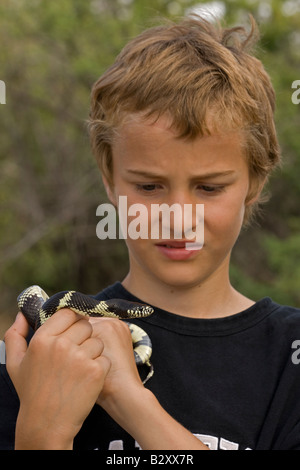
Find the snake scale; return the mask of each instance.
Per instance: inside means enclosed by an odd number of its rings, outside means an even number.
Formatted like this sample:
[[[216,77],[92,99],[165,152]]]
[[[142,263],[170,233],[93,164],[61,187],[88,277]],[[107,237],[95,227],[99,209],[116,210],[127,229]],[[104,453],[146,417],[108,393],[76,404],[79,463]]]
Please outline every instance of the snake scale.
[[[122,320],[126,319],[147,317],[153,313],[153,308],[147,305],[122,299],[118,299],[98,300],[92,297],[76,291],[63,291],[49,297],[40,286],[34,285],[25,289],[17,298],[18,308],[24,315],[30,325],[35,331],[49,318],[56,312],[63,308],[68,308],[81,315],[93,317],[104,317],[117,318]],[[153,375],[153,367],[150,361],[152,350],[152,344],[150,338],[143,329],[132,323],[126,322],[130,330],[133,344],[133,349],[135,361],[137,366],[146,365],[149,369],[148,375],[142,383],[146,383]]]

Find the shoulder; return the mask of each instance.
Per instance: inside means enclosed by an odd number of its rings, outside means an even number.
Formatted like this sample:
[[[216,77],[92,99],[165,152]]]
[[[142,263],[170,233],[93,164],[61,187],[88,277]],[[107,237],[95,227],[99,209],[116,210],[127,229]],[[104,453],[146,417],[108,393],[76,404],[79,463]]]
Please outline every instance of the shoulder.
[[[269,318],[274,324],[279,326],[288,328],[300,326],[300,308],[295,307],[286,305],[282,305],[275,302],[271,300],[270,307],[270,314]]]
[[[265,323],[264,334],[267,342],[270,347],[273,345],[278,351],[291,351],[294,345],[300,343],[300,309],[296,307],[286,305],[282,305],[275,302],[271,301],[269,308],[269,313],[265,318]]]

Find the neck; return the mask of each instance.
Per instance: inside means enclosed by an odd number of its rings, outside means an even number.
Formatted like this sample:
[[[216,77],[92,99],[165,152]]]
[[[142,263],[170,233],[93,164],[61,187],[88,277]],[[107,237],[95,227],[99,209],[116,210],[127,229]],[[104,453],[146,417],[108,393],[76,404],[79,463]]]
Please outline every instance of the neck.
[[[198,318],[215,318],[228,316],[245,310],[255,303],[236,291],[230,284],[228,269],[228,265],[224,265],[209,278],[198,284],[193,285],[181,286],[168,285],[153,277],[148,277],[140,273],[133,274],[131,271],[121,283],[128,291],[145,302],[170,312],[183,316]]]

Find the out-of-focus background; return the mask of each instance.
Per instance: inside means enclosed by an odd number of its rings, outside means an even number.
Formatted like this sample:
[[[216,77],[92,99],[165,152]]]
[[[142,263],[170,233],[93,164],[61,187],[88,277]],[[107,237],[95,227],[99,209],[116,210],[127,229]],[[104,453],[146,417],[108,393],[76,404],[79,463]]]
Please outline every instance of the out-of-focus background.
[[[100,241],[96,235],[96,207],[106,200],[99,173],[91,152],[85,123],[88,116],[91,86],[105,69],[110,65],[125,43],[144,29],[156,24],[159,17],[177,18],[192,11],[212,12],[228,25],[240,23],[249,25],[247,13],[252,13],[260,26],[262,37],[258,53],[271,77],[277,93],[277,107],[276,118],[284,164],[281,172],[277,172],[270,181],[269,188],[272,196],[256,223],[242,233],[233,253],[232,282],[240,291],[254,299],[267,295],[279,302],[300,306],[300,95],[291,85],[300,78],[300,0],[234,0],[203,2],[184,0],[63,0],[56,2],[41,0],[0,0],[0,79],[6,83],[6,104],[0,105],[0,339],[16,315],[16,295],[27,286],[38,283],[49,293],[67,289],[76,289],[93,294],[117,279],[121,280],[127,271],[128,265],[125,243],[121,240]]]

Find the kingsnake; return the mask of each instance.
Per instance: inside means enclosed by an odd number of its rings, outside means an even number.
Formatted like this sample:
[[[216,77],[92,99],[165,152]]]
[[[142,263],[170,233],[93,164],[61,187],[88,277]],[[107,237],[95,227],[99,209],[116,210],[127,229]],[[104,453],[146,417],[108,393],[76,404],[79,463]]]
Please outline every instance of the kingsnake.
[[[49,318],[57,311],[63,308],[68,308],[81,315],[93,317],[106,317],[123,319],[138,318],[149,316],[153,313],[153,308],[147,305],[122,299],[97,300],[90,296],[74,291],[63,291],[49,297],[41,287],[35,285],[27,288],[19,295],[17,299],[18,307],[25,317],[30,325],[35,331]],[[126,322],[130,329],[133,345],[134,358],[137,366],[146,365],[149,369],[148,375],[142,383],[146,383],[153,375],[153,367],[150,361],[152,350],[152,345],[149,337],[146,332],[135,324]]]

